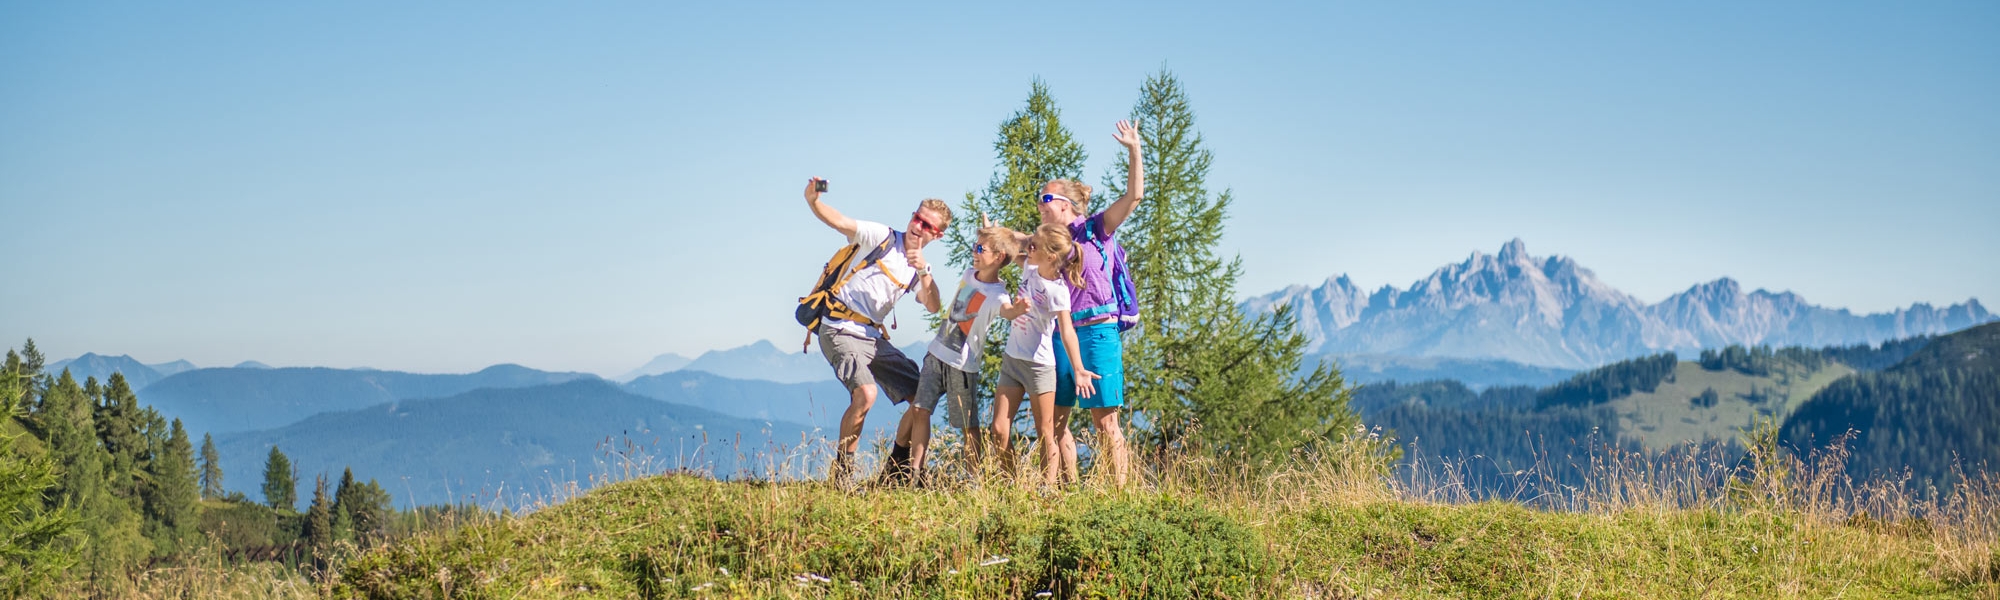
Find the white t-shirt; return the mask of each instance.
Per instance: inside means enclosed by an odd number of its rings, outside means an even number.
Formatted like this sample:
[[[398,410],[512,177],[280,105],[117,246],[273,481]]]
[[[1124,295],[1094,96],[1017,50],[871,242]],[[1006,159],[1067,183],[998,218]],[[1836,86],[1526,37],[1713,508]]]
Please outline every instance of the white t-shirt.
[[[903,243],[895,240],[877,264],[853,274],[837,295],[849,308],[868,317],[879,324],[885,321],[896,303],[906,292],[916,276],[915,270],[908,262]],[[860,246],[846,268],[853,268],[886,239],[891,238],[892,230],[884,224],[857,220],[854,234],[849,241]],[[838,319],[830,319],[825,322],[835,329],[871,338],[880,337],[882,332],[876,327]]]
[[[1035,266],[1025,266],[1019,293],[1031,303],[1028,312],[1014,319],[1005,349],[1007,356],[1041,365],[1054,365],[1056,358],[1053,353],[1051,336],[1056,328],[1056,315],[1068,313],[1071,305],[1070,290],[1064,281],[1044,279]]]
[[[1001,304],[1007,302],[1010,297],[1003,282],[986,283],[978,280],[974,269],[967,269],[962,276],[958,290],[951,303],[947,318],[938,334],[929,346],[928,352],[946,364],[970,373],[979,373],[983,363],[984,346],[992,317],[999,312]]]

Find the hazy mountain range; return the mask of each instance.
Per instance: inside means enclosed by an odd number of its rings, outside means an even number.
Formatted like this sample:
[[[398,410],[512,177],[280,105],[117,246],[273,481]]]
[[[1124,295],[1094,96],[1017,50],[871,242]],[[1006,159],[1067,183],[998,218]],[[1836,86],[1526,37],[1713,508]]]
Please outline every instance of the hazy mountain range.
[[[1319,287],[1295,286],[1247,300],[1240,305],[1245,311],[1264,312],[1281,305],[1293,305],[1300,330],[1312,339],[1309,349],[1320,353],[1494,359],[1559,368],[1582,369],[1638,355],[1663,351],[1686,353],[1733,344],[1813,347],[1867,343],[1959,330],[1995,319],[1976,299],[1940,308],[1923,303],[1886,313],[1858,315],[1847,310],[1819,307],[1790,292],[1746,291],[1729,277],[1697,285],[1656,304],[1647,304],[1598,280],[1593,273],[1566,256],[1532,257],[1520,239],[1505,244],[1497,255],[1475,252],[1463,262],[1445,266],[1405,289],[1388,286],[1366,293],[1345,276],[1332,277]]]
[[[113,372],[123,373],[131,389],[139,390],[169,376],[196,369],[195,365],[184,360],[148,365],[142,363],[128,355],[109,356],[87,353],[76,358],[56,361],[44,368],[48,373],[60,373],[67,368],[78,382],[94,376],[99,382],[107,381]]]
[[[416,374],[390,371],[319,368],[285,368],[247,367],[199,369],[172,376],[138,390],[138,398],[170,418],[180,418],[190,431],[218,433],[280,427],[319,413],[351,410],[402,399],[443,397],[481,388],[512,388],[597,378],[587,373],[549,373],[515,365],[497,365],[471,374]]]
[[[647,376],[679,371],[700,371],[735,379],[750,379],[789,383],[832,381],[832,373],[816,342],[802,353],[796,345],[783,350],[769,340],[761,340],[736,348],[708,351],[693,359],[688,359],[672,353],[659,355],[643,366],[619,377],[619,381],[631,381]],[[899,348],[910,358],[920,362],[930,340],[927,338]]]
[[[629,393],[595,377],[558,384],[503,389],[483,388],[439,398],[391,401],[357,409],[322,413],[279,428],[216,435],[226,487],[260,498],[264,463],[273,444],[285,452],[297,471],[300,503],[311,497],[314,476],[323,473],[336,480],[344,468],[352,468],[358,478],[378,480],[401,507],[468,500],[517,506],[549,498],[569,482],[588,488],[595,478],[628,476],[673,468],[693,468],[727,476],[741,468],[763,471],[771,456],[789,456],[809,427],[782,420],[743,419],[688,405],[665,402]],[[797,470],[815,466],[801,459]]]

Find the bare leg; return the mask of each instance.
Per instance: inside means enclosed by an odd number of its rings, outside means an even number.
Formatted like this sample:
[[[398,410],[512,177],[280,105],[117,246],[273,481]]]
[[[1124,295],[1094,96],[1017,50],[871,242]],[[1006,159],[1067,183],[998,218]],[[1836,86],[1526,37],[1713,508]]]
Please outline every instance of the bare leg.
[[[854,466],[853,462],[863,422],[876,397],[876,386],[871,384],[856,387],[851,393],[850,405],[843,414],[839,427],[840,436],[836,445],[836,456],[829,475],[829,481],[839,485],[846,485],[852,481]]]
[[[910,449],[909,458],[913,479],[920,479],[925,471],[927,449],[932,433],[932,412],[913,406],[905,412],[904,422],[908,425],[909,434],[905,438]]]
[[[894,444],[900,446],[910,446],[912,439],[914,424],[919,417],[915,407],[911,407],[904,412],[900,419],[894,440]]]
[[[1059,485],[1062,467],[1059,455],[1060,440],[1057,436],[1054,415],[1054,391],[1036,394],[1031,401],[1031,408],[1040,442],[1044,484],[1052,488]]]
[[[1080,481],[1078,466],[1078,452],[1075,438],[1069,426],[1072,407],[1056,406],[1054,422],[1058,456],[1060,467],[1064,482]]]
[[[1092,421],[1103,442],[1102,446],[1109,459],[1106,463],[1110,466],[1115,484],[1121,487],[1126,484],[1129,467],[1129,462],[1125,439],[1119,421],[1119,408],[1090,408]]]
[[[840,423],[838,449],[842,453],[852,454],[857,450],[859,437],[865,418],[877,396],[877,386],[872,383],[855,388],[851,393],[850,405],[844,413]]]
[[[999,387],[996,392],[992,429],[994,438],[994,448],[998,455],[1002,472],[1010,477],[1016,476],[1018,467],[1018,455],[1011,443],[1011,431],[1013,421],[1026,390],[1020,387]]]

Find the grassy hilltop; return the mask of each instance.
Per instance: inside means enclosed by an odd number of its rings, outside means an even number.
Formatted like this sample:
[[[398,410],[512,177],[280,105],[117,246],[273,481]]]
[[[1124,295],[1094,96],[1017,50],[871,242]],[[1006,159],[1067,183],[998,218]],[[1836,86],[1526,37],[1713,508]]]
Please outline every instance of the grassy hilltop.
[[[726,597],[831,598],[921,597],[926,598],[1531,598],[1536,597],[1663,598],[1997,597],[1994,486],[1961,488],[1950,501],[1922,505],[1887,491],[1857,496],[1910,517],[1888,520],[1848,516],[1823,468],[1775,458],[1729,490],[1686,487],[1691,478],[1629,469],[1616,474],[1587,511],[1541,511],[1506,502],[1456,503],[1448,486],[1417,490],[1391,482],[1353,459],[1306,458],[1267,476],[1219,475],[1196,464],[1123,491],[1088,486],[1063,493],[1033,492],[1005,484],[932,490],[884,489],[845,492],[815,483],[722,482],[685,474],[625,481],[529,514],[469,525],[358,556],[341,569],[330,591],[338,598],[679,598]]]

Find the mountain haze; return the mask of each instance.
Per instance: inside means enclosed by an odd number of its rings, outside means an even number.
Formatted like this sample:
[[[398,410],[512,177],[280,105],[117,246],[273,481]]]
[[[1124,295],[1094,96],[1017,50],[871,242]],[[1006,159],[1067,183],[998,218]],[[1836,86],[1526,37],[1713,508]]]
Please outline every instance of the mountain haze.
[[[282,449],[297,470],[300,502],[310,499],[313,477],[324,472],[335,479],[348,466],[360,477],[377,479],[400,507],[470,500],[486,505],[496,498],[512,506],[544,496],[569,481],[588,488],[592,476],[623,477],[625,456],[654,471],[675,467],[695,468],[726,476],[741,468],[759,468],[756,453],[773,443],[796,445],[806,427],[791,422],[739,419],[708,410],[644,398],[595,378],[550,385],[501,389],[479,389],[441,398],[382,403],[357,410],[324,413],[281,428],[217,435],[227,487],[259,498],[264,463],[273,444]]]
[[[319,413],[350,410],[402,399],[448,396],[480,388],[512,388],[597,378],[591,374],[543,372],[516,365],[498,365],[470,374],[417,374],[387,371],[316,368],[222,368],[200,369],[169,377],[138,391],[139,398],[169,418],[180,418],[191,432],[219,433],[280,427]]]
[[[1332,277],[1319,287],[1295,286],[1244,301],[1243,310],[1263,313],[1281,305],[1293,305],[1300,330],[1312,339],[1310,350],[1319,353],[1491,359],[1578,370],[1652,352],[1671,351],[1685,354],[1731,344],[1824,346],[1868,343],[1958,330],[1995,319],[1976,299],[1940,308],[1922,302],[1893,312],[1863,315],[1812,305],[1793,292],[1746,291],[1730,277],[1696,285],[1657,304],[1647,304],[1598,280],[1592,272],[1566,256],[1532,257],[1521,240],[1515,238],[1494,254],[1474,252],[1463,262],[1442,267],[1405,290],[1390,285],[1367,293],[1345,276]]]
[[[86,353],[76,358],[58,361],[49,365],[46,369],[47,373],[58,374],[67,369],[78,382],[94,377],[100,382],[107,381],[113,372],[123,374],[129,386],[134,390],[141,389],[166,377],[160,371],[151,366],[145,365],[128,355],[106,356],[93,353]],[[161,366],[173,367],[187,363],[180,361],[176,363],[166,363]]]

